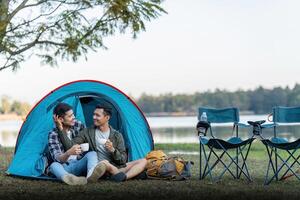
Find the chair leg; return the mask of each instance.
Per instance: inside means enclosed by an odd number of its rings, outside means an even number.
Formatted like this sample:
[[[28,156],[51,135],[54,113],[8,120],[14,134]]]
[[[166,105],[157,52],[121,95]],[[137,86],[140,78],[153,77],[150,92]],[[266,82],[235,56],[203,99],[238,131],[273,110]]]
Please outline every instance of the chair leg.
[[[230,174],[231,174],[233,178],[236,178],[234,174],[230,169],[230,167],[233,162],[232,162],[228,165],[227,165],[221,160],[221,156],[220,159],[217,154],[213,151],[213,153],[225,168],[221,173],[217,179],[218,180],[220,180],[227,170]],[[223,156],[226,152],[226,150],[222,153],[222,158]]]
[[[221,159],[220,161],[223,165],[225,168],[219,177],[219,179],[224,175],[227,170],[233,177],[234,178],[238,178],[231,172],[230,167],[233,164],[235,164],[240,171],[241,169],[241,173],[243,173],[248,180],[248,181],[252,181],[250,177],[249,173],[249,171],[247,175],[243,170],[244,169],[240,167],[236,161],[235,163],[236,157],[237,156],[233,157],[231,156],[223,146],[219,143],[219,146],[221,146],[223,151],[224,151],[224,153],[228,156],[231,161],[227,166]],[[242,153],[245,148],[246,148],[247,144],[246,144],[240,149],[240,153]],[[247,154],[249,152],[250,146],[249,147],[247,150]],[[246,162],[246,160],[244,160],[242,161]],[[249,169],[245,170],[248,171],[248,170]]]
[[[230,166],[233,162],[235,164],[239,170],[242,170],[240,172],[244,174],[244,176],[249,180],[247,181],[252,181],[250,177],[250,176],[247,175],[244,171],[238,164],[238,163],[235,162],[235,158],[233,158],[226,152],[225,152],[227,155],[231,160]],[[241,150],[242,150],[241,153],[243,151],[246,146],[247,145],[244,145]],[[248,148],[248,152],[249,150],[251,148]],[[246,162],[246,160],[243,161]]]
[[[203,179],[209,174],[212,181],[213,181],[213,178],[211,172],[211,168],[209,164],[209,162],[211,155],[212,149],[210,146],[210,151],[208,156],[207,158],[206,152],[203,144],[202,146],[203,154],[205,159],[205,163],[206,161],[205,165],[202,178],[200,179]],[[208,169],[208,171],[206,174],[206,170]]]
[[[237,178],[239,179],[240,178],[242,173],[244,174],[244,176],[249,180],[247,181],[252,181],[251,176],[250,178],[250,173],[249,173],[246,161],[248,156],[249,152],[252,142],[248,144],[246,144],[241,148],[242,147],[237,148],[239,149],[239,154],[241,155],[242,159],[242,167],[239,167],[238,163],[236,163],[238,169],[240,169],[240,173],[239,173]],[[243,151],[246,147],[246,153],[245,157],[243,154]],[[245,167],[245,172],[244,170]]]
[[[247,145],[249,145],[247,149],[247,151],[245,157],[244,157],[241,149],[239,148],[241,152],[241,155],[243,160],[242,171],[245,165],[245,169],[249,178],[250,179],[251,179],[250,177],[250,173],[249,173],[246,161],[249,153],[250,147],[251,149],[252,142]],[[243,172],[240,172],[238,178],[239,179],[242,173]]]
[[[238,166],[237,168],[238,164],[239,160],[238,161],[239,150],[237,147],[236,152],[236,164],[237,162],[236,171],[236,177],[238,180],[239,171]]]
[[[200,165],[199,174],[199,180],[202,180],[202,144],[200,140],[199,144],[200,142],[199,149],[200,154],[199,158],[200,156],[199,161],[199,167]]]
[[[252,181],[250,175],[246,161],[247,158],[249,154],[250,147],[252,142],[239,147],[235,152],[235,156],[233,158],[230,154],[227,149],[225,149],[219,142],[219,145],[222,149],[223,152],[219,156],[216,152],[213,147],[209,147],[209,152],[208,156],[207,153],[205,149],[205,145],[201,144],[200,145],[200,175],[199,179],[201,180],[204,179],[208,174],[213,182],[221,179],[227,171],[229,172],[234,179],[239,179],[242,173],[248,180],[248,181]],[[221,172],[219,176],[215,178],[213,178],[212,172],[215,167],[216,167],[218,163],[221,163],[224,167],[225,169]],[[230,159],[230,163],[226,165],[224,161],[222,159],[226,154],[229,159]],[[212,153],[216,158],[216,162],[215,160],[212,164],[209,164],[211,157]],[[236,167],[236,172],[232,171],[231,170],[230,168],[233,163]],[[241,156],[242,162],[240,167],[239,163],[239,158],[241,154]],[[205,163],[203,165],[202,163],[202,159],[204,158]],[[244,154],[243,152],[245,152],[245,156]]]
[[[214,153],[214,156],[218,159],[212,164],[211,169],[212,170],[213,170],[217,164],[221,161],[222,163],[222,160],[221,160],[225,153],[224,151],[219,157],[213,150],[212,148],[212,152]],[[207,173],[203,176],[207,176],[208,172]]]
[[[292,154],[288,149],[287,152],[288,152],[290,156],[293,156],[291,157],[295,160],[294,161],[291,165],[290,167],[292,168],[296,163],[300,166],[300,164],[298,160],[299,160],[300,156],[300,153],[297,157],[296,159],[293,155],[295,152],[294,150]],[[284,179],[286,175],[289,171],[289,169],[287,169],[284,173],[279,180],[284,180]],[[297,171],[296,172],[297,174]]]
[[[272,147],[272,153],[275,152],[275,153],[274,157],[281,160],[282,164],[278,167],[277,166],[277,170],[274,170],[274,174],[268,181],[268,173],[271,160],[270,158],[270,160],[266,177],[265,181],[265,185],[267,185],[271,183],[274,178],[277,180],[279,180],[275,177],[278,177],[280,172],[283,168],[285,165],[287,168],[287,169],[283,174],[280,179],[281,180],[283,180],[284,177],[290,170],[292,174],[296,176],[299,181],[300,179],[300,178],[292,168],[296,162],[298,165],[300,164],[298,160],[300,157],[300,155],[296,157],[294,157],[294,153],[298,150],[297,149],[293,149],[295,150],[291,153],[290,151],[286,150],[288,152],[289,156],[285,159],[281,157],[276,149],[276,147],[274,151]],[[288,162],[292,157],[294,160],[292,164],[290,166]],[[272,154],[271,156],[268,150],[268,152],[269,156],[272,157]]]
[[[278,170],[278,165],[277,152],[277,148],[275,148],[275,165],[276,173]],[[276,181],[278,181],[278,174],[276,174]]]
[[[224,150],[220,156],[218,156],[218,155],[211,146],[209,155],[204,159],[207,161],[205,165],[205,168],[202,174],[202,179],[203,179],[208,175],[210,175],[210,177],[213,182],[216,181],[220,180],[220,179],[227,170],[228,170],[231,175],[235,178],[234,172],[233,174],[229,168],[232,163],[226,168],[226,164],[222,161],[222,157],[225,155],[225,151]],[[214,179],[212,176],[212,171],[216,166],[220,161],[221,163],[226,169],[219,177]],[[209,161],[211,157],[211,153],[212,154],[216,157],[217,160],[211,165],[209,165]],[[202,146],[202,151],[205,152],[204,146]],[[202,153],[204,154],[205,157],[206,155],[206,153]]]
[[[293,157],[294,158],[292,155],[296,152],[297,149],[295,149],[291,155],[290,153],[290,155],[285,161],[278,153],[277,157],[282,161],[282,164],[278,170],[277,176],[278,176],[280,171],[281,171],[284,166],[285,166],[289,169],[287,170],[290,171],[297,177],[298,177],[292,168],[292,166],[288,164],[288,161],[291,160],[289,159]]]
[[[274,166],[272,158],[274,150],[273,151],[273,146],[272,148],[270,147],[270,149],[269,148],[267,145],[265,145],[266,147],[269,158],[269,161],[267,170],[265,178],[264,185],[267,185],[272,181],[268,180],[270,168],[271,166],[273,170],[274,175],[276,173],[275,166]],[[269,150],[272,149],[271,150],[271,151]]]

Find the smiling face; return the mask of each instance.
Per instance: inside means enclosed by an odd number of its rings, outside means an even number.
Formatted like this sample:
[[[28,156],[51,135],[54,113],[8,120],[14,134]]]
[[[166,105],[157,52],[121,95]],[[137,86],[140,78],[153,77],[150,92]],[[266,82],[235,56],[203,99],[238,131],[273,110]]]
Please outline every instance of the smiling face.
[[[103,125],[108,125],[108,122],[110,118],[110,116],[104,112],[104,109],[100,108],[96,108],[94,111],[93,118],[94,124],[96,127],[105,126]]]
[[[72,109],[68,111],[66,111],[64,116],[60,117],[62,120],[63,125],[69,127],[74,126],[75,124],[75,117]]]

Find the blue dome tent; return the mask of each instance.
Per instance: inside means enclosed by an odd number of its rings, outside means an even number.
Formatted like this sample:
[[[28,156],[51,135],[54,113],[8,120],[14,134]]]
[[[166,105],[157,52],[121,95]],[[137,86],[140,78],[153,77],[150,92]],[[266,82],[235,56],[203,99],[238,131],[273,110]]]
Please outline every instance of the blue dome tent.
[[[16,144],[14,157],[7,171],[7,174],[26,177],[37,178],[49,178],[42,175],[45,168],[44,155],[48,147],[48,132],[54,127],[54,123],[52,117],[53,108],[60,102],[64,102],[69,104],[73,107],[74,113],[77,119],[85,123],[87,127],[92,126],[93,122],[92,115],[96,105],[102,102],[108,103],[112,106],[113,110],[112,118],[110,119],[110,123],[114,129],[119,130],[123,135],[128,153],[128,161],[143,158],[147,153],[153,149],[153,140],[151,131],[147,121],[143,114],[136,104],[126,95],[116,88],[106,83],[92,80],[81,80],[68,83],[57,88],[40,100],[27,116],[20,130]]]

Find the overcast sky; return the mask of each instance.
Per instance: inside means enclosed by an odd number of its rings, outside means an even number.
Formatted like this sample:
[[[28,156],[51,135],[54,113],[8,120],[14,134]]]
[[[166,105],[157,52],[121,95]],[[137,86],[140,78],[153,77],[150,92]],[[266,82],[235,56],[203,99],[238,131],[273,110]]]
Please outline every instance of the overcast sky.
[[[48,66],[40,66],[39,60],[33,58],[22,64],[22,68],[15,73],[8,70],[0,72],[0,96],[5,94],[19,100],[23,100],[32,103],[37,101],[51,90],[67,82],[82,79],[93,79],[103,81],[112,84],[128,94],[138,97],[141,93],[156,94],[170,92],[175,93],[192,93],[197,91],[201,92],[217,88],[230,90],[245,89],[253,89],[261,85],[268,88],[279,86],[288,86],[293,87],[296,82],[300,83],[300,20],[300,1],[295,0],[171,0],[166,0],[163,6],[169,13],[147,24],[147,31],[140,34],[136,40],[132,39],[130,35],[117,35],[105,41],[110,50],[100,50],[96,53],[89,53],[87,62],[83,59],[76,63],[68,62],[60,63],[58,68],[52,68]]]

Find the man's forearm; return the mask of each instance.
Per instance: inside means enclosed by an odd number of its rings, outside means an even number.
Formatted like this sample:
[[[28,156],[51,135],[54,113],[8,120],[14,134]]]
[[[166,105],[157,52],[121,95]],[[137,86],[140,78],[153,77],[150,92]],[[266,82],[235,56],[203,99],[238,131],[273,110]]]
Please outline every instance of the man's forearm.
[[[58,158],[61,163],[63,163],[67,162],[67,161],[70,156],[68,152],[68,151],[64,153],[59,156]]]

